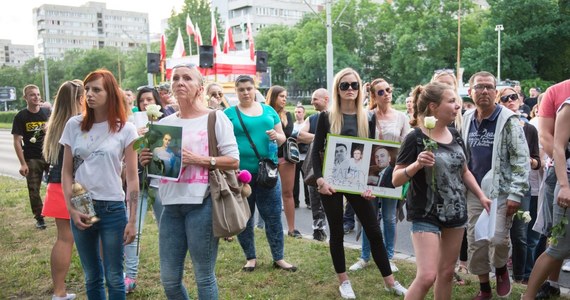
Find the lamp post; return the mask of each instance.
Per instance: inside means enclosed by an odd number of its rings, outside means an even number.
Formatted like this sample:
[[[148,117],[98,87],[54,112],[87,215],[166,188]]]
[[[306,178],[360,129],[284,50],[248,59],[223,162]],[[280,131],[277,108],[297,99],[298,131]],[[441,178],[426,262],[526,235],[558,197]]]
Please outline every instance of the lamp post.
[[[497,82],[500,82],[501,74],[501,50],[501,31],[505,30],[502,24],[498,24],[500,25],[496,25],[495,30],[496,31],[498,32],[498,52],[497,71]]]

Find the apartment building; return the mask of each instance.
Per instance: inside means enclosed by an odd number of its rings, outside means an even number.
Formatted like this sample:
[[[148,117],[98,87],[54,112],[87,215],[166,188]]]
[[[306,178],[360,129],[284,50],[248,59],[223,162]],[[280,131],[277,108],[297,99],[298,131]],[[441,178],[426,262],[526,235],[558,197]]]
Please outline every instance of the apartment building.
[[[0,66],[6,66],[19,67],[23,65],[27,61],[34,58],[34,45],[22,45],[12,44],[11,40],[4,39],[0,39]]]
[[[66,51],[73,49],[86,49],[110,47],[115,47],[125,51],[136,48],[147,43],[148,21],[148,14],[128,11],[111,10],[106,8],[106,4],[101,2],[88,2],[80,6],[69,6],[45,4],[33,9],[34,22],[37,32],[37,53],[43,55],[45,51],[48,58],[61,59]]]

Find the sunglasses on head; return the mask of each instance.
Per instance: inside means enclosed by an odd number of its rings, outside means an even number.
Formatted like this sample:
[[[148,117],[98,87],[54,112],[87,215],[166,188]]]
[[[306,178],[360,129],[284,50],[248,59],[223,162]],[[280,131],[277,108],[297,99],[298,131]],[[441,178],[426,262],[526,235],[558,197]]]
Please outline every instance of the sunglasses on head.
[[[377,95],[379,96],[383,96],[389,93],[392,93],[392,90],[389,86],[388,88],[379,90],[377,91]]]
[[[146,86],[140,86],[137,88],[137,92],[143,90],[143,89],[148,90],[154,90],[155,88],[155,87],[148,85],[144,85]]]
[[[350,87],[354,90],[359,90],[359,83],[357,82],[341,82],[339,85],[339,89],[342,91],[347,91],[349,88]]]
[[[500,99],[502,103],[506,103],[510,101],[517,101],[518,99],[518,95],[516,94],[511,94],[509,95],[501,96]]]

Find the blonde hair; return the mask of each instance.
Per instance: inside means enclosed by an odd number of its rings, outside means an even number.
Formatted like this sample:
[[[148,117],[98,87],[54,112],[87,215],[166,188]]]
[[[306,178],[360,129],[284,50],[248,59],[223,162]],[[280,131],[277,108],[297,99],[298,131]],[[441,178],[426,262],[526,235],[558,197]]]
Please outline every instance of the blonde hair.
[[[288,123],[286,113],[288,112],[284,108],[277,111],[276,105],[276,101],[279,95],[280,94],[287,90],[283,87],[278,85],[273,85],[275,86],[271,86],[266,95],[266,104],[271,106],[271,107],[275,109],[279,116],[281,121],[285,127],[286,127]]]
[[[84,95],[84,88],[82,80],[77,80],[67,81],[60,86],[54,101],[52,112],[47,125],[47,131],[43,146],[43,156],[48,163],[52,165],[63,162],[58,162],[61,147],[60,146],[59,141],[62,135],[65,125],[70,118],[79,114],[80,112],[78,102],[80,102]]]
[[[353,68],[345,68],[337,73],[334,78],[333,85],[332,100],[332,107],[329,116],[330,132],[334,134],[340,134],[343,124],[343,115],[341,109],[341,99],[339,89],[339,85],[342,78],[351,74],[355,76],[359,85],[359,88],[356,99],[354,103],[356,110],[358,137],[367,138],[369,137],[369,130],[367,114],[363,107],[363,102],[362,81],[358,73]]]
[[[442,78],[440,77],[448,76],[452,77],[454,85],[453,84],[453,89],[456,95],[457,102],[461,106],[459,107],[463,107],[463,99],[459,96],[458,89],[458,84],[457,79],[455,75],[452,70],[444,70],[439,72],[435,72],[433,76],[432,77],[430,82],[439,82],[438,79]],[[458,113],[455,119],[454,124],[456,129],[461,133],[463,118],[461,113]]]

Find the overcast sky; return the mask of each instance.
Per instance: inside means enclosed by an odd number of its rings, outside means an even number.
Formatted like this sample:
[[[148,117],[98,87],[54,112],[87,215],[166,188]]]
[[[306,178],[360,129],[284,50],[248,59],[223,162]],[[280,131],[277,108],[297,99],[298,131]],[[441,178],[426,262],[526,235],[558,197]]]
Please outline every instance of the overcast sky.
[[[3,2],[4,9],[0,18],[0,39],[9,39],[14,44],[21,44],[34,45],[37,38],[33,21],[32,13],[33,9],[44,4],[50,4],[74,6],[80,6],[90,1],[86,0],[7,0]],[[169,17],[173,8],[179,12],[185,0],[100,0],[94,2],[105,2],[107,9],[131,11],[148,13],[150,21],[150,29],[151,33],[159,33],[161,20]]]

